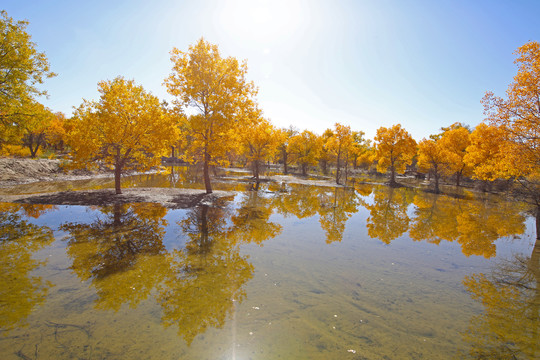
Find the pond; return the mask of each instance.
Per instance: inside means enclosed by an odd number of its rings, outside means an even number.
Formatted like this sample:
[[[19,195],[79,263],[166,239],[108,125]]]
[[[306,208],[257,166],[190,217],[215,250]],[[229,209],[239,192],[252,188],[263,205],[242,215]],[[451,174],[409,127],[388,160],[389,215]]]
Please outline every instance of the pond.
[[[140,203],[99,207],[0,203],[0,250],[0,359],[402,359],[507,358],[530,359],[540,356],[540,247],[536,240],[535,225],[526,205],[496,196],[463,192],[458,196],[436,195],[410,188],[392,189],[384,186],[362,184],[351,188],[265,183],[256,191],[241,191],[213,206],[202,205],[188,209],[168,209],[158,204]],[[151,175],[144,186],[171,186],[158,175]],[[125,182],[144,182],[139,176]]]

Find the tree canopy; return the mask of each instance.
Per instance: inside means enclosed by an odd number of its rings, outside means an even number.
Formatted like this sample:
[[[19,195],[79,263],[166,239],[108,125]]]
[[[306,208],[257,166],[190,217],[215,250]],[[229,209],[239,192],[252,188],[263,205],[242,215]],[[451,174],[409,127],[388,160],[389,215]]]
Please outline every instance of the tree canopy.
[[[395,176],[396,172],[403,172],[406,168],[406,166],[411,164],[416,152],[416,142],[406,130],[402,128],[400,123],[389,128],[383,127],[378,128],[375,138],[376,146],[377,170],[383,172],[390,171],[390,185],[396,185]]]
[[[20,115],[28,114],[26,106],[34,102],[36,96],[46,95],[46,91],[39,88],[46,78],[57,75],[51,71],[46,55],[38,51],[35,43],[31,41],[31,36],[26,30],[28,21],[16,21],[9,17],[6,11],[0,11],[0,145],[21,135],[18,131],[28,117]]]
[[[142,86],[138,85],[132,80],[126,80],[120,76],[111,81],[101,81],[98,85],[100,96],[99,101],[86,101],[75,111],[76,125],[69,138],[69,142],[72,149],[76,166],[94,166],[98,164],[91,160],[100,160],[105,166],[115,170],[115,186],[117,194],[121,193],[120,178],[122,171],[129,169],[143,170],[160,164],[161,156],[175,139],[176,129],[173,118],[164,114],[158,98],[144,90]]]
[[[176,97],[175,104],[182,108],[189,108],[197,114],[189,117],[186,128],[192,138],[192,142],[188,150],[192,161],[202,161],[205,186],[207,194],[212,192],[209,173],[209,166],[226,162],[224,154],[237,144],[237,134],[242,127],[248,124],[250,111],[254,111],[255,103],[253,99],[257,92],[253,83],[246,80],[247,66],[246,62],[240,63],[233,57],[222,58],[217,45],[211,44],[202,38],[194,45],[190,45],[187,53],[175,48],[171,51],[171,60],[173,64],[172,72],[165,82],[168,92]]]

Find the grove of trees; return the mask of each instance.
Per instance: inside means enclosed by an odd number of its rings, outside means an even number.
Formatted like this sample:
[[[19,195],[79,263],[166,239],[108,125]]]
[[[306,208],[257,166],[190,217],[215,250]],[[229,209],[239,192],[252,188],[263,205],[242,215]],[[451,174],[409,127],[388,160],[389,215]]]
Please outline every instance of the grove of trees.
[[[172,71],[163,83],[174,100],[170,106],[131,81],[120,77],[98,83],[100,98],[96,101],[83,101],[70,118],[46,108],[37,100],[47,92],[40,88],[45,79],[54,76],[44,53],[38,52],[26,30],[27,22],[12,20],[4,10],[0,18],[0,152],[5,155],[26,154],[36,158],[44,148],[48,151],[67,152],[76,166],[106,166],[115,172],[116,192],[120,193],[120,176],[125,169],[145,169],[160,164],[160,157],[173,147],[181,159],[201,165],[206,192],[212,193],[211,168],[232,164],[250,167],[257,182],[267,163],[280,164],[285,174],[293,170],[305,176],[319,167],[325,175],[332,170],[336,184],[346,184],[350,171],[357,169],[388,174],[388,181],[391,186],[398,185],[398,175],[410,170],[426,174],[435,192],[440,192],[441,179],[453,180],[458,187],[466,177],[479,181],[487,188],[496,180],[512,181],[523,197],[540,210],[540,44],[532,40],[515,50],[517,72],[503,99],[488,91],[483,99],[486,119],[473,129],[461,123],[451,124],[440,132],[418,142],[398,123],[390,127],[381,126],[373,140],[366,139],[363,132],[338,122],[320,135],[307,129],[277,128],[265,117],[257,102],[257,86],[247,79],[247,63],[232,57],[222,57],[218,47],[202,38],[185,51],[175,48],[171,52]]]

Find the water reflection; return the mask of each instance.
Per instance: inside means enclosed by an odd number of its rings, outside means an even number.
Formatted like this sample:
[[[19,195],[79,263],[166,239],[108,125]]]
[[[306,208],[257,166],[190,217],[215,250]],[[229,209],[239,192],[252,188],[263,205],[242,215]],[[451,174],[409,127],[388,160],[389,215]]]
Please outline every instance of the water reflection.
[[[501,260],[489,275],[483,273],[466,276],[463,282],[472,297],[482,303],[484,310],[482,314],[474,317],[468,330],[462,335],[470,345],[469,357],[477,359],[538,359],[540,354],[540,240],[537,239],[531,255],[527,256],[522,254],[515,255],[509,260]]]
[[[202,205],[189,209],[177,224],[186,243],[182,249],[167,251],[163,243],[165,228],[168,224],[164,217],[168,210],[159,204],[140,204],[116,205],[100,208],[100,214],[90,223],[64,223],[60,229],[67,233],[67,253],[72,260],[72,270],[83,280],[90,280],[97,293],[95,308],[119,311],[123,303],[135,308],[152,294],[162,309],[161,323],[165,326],[176,326],[179,334],[189,344],[209,327],[220,328],[232,314],[235,302],[240,303],[245,297],[244,285],[252,278],[254,269],[247,256],[240,254],[240,245],[252,242],[259,244],[278,235],[282,230],[281,225],[270,222],[269,218],[272,212],[270,200],[253,191],[242,198],[235,209],[230,203],[219,206]]]
[[[362,202],[359,195],[353,188],[335,187],[318,187],[305,185],[291,184],[283,184],[280,186],[270,186],[268,189],[274,192],[274,199],[271,205],[279,213],[286,217],[291,215],[301,219],[318,215],[320,225],[326,235],[326,243],[338,242],[342,240],[346,224],[352,215],[358,211],[359,207]]]
[[[55,210],[54,206],[40,205],[23,205],[7,203],[0,203],[0,254],[0,329],[8,330],[18,327],[25,326],[24,321],[33,310],[44,302],[50,289],[54,285],[40,276],[33,275],[32,272],[39,267],[45,265],[46,261],[33,260],[34,253],[51,244],[54,239],[52,230],[46,226],[36,226],[24,218],[31,217],[36,218],[48,211]]]
[[[233,226],[229,232],[228,236],[234,239],[236,243],[245,242],[253,242],[260,245],[267,240],[273,238],[281,233],[283,225],[270,221],[270,217],[274,212],[272,199],[258,191],[250,191],[243,196],[238,205],[238,208],[235,213],[231,218]]]
[[[229,236],[234,232],[227,221],[230,215],[228,208],[219,208],[203,205],[190,210],[188,216],[180,222],[180,226],[189,239],[184,249],[175,251],[167,256],[169,269],[159,290],[158,300],[163,310],[162,321],[165,326],[177,326],[179,334],[189,345],[197,335],[210,327],[221,328],[234,310],[234,302],[241,302],[245,297],[244,284],[252,278],[254,269],[247,256],[242,256],[235,236]]]
[[[414,193],[410,188],[378,187],[374,189],[374,195],[373,204],[366,204],[366,208],[370,211],[370,215],[367,220],[368,235],[373,238],[377,238],[388,245],[393,240],[404,234],[409,228],[410,219],[408,213],[408,208],[413,199]]]
[[[493,197],[489,200],[483,197],[474,198],[471,193],[467,199],[463,199],[423,192],[418,192],[414,197],[413,202],[415,206],[414,214],[409,231],[409,236],[413,239],[419,241],[424,240],[438,245],[442,240],[451,242],[456,240],[461,246],[463,254],[467,256],[475,255],[489,258],[496,255],[495,241],[502,237],[509,237],[521,235],[525,230],[525,217],[523,213],[525,209],[522,203],[506,201],[496,201]]]
[[[67,254],[72,260],[72,270],[83,280],[91,280],[93,285],[96,289],[98,296],[96,303],[97,308],[118,310],[125,302],[134,307],[147,297],[160,280],[160,266],[155,262],[156,256],[165,253],[163,238],[167,223],[163,218],[167,212],[166,208],[158,204],[139,203],[130,205],[118,204],[101,208],[101,214],[91,223],[65,223],[59,228],[67,233]]]
[[[119,311],[123,306],[142,309],[150,303],[160,311],[150,312],[156,323],[172,329],[189,345],[209,328],[222,328],[246,298],[247,283],[254,278],[255,269],[243,246],[249,244],[262,245],[281,234],[285,223],[279,220],[280,216],[302,219],[313,217],[321,226],[321,243],[341,242],[349,221],[359,221],[361,214],[368,214],[366,225],[369,236],[388,244],[407,233],[412,240],[431,243],[454,242],[466,256],[477,255],[489,258],[496,254],[496,239],[518,236],[525,232],[524,207],[518,203],[479,196],[450,197],[422,192],[411,189],[358,184],[353,188],[261,183],[259,190],[240,193],[235,202],[225,202],[214,206],[202,205],[182,211],[168,210],[159,204],[132,204],[95,208],[93,218],[67,222],[61,226],[72,271],[80,280],[87,281],[96,292],[95,309]],[[489,275],[477,274],[465,278],[464,286],[486,309],[484,314],[474,318],[464,336],[471,346],[471,357],[503,358],[508,355],[535,357],[539,353],[533,340],[538,337],[539,281],[538,243],[530,257],[517,257]],[[45,263],[31,259],[33,254],[53,241],[52,231],[48,227],[33,225],[30,221],[55,208],[10,204],[4,204],[0,211],[1,261],[0,326],[4,329],[14,328],[43,302],[52,284],[31,273]],[[312,290],[296,289],[304,280],[282,272],[294,294],[295,304],[305,303],[314,306],[329,298],[332,287],[320,282]],[[359,281],[355,274],[351,284],[357,297],[370,284],[369,275]],[[180,246],[168,251],[164,244],[169,231],[177,233]],[[356,238],[331,247],[336,255],[361,239]],[[385,284],[379,288],[399,295],[399,287]],[[267,271],[270,276],[277,276],[272,286],[284,293],[277,275]],[[294,253],[296,244],[272,249],[287,249],[295,256],[304,254]],[[357,322],[350,336],[356,340],[356,331],[366,324]],[[337,271],[342,278],[347,265],[345,258]],[[291,305],[284,300],[280,309],[285,315]],[[412,301],[402,306],[416,309]],[[318,259],[327,260],[322,250]],[[379,313],[395,311],[387,307]],[[328,318],[336,319],[332,311]]]

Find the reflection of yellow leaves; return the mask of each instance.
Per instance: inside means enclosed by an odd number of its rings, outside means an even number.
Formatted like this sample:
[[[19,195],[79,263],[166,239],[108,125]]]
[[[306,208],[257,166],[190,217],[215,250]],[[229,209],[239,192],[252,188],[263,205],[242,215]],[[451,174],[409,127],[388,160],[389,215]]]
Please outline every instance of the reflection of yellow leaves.
[[[475,274],[465,277],[463,284],[470,293],[472,298],[481,302],[485,310],[481,314],[472,318],[468,330],[462,334],[464,339],[471,345],[469,353],[472,358],[499,359],[529,359],[537,358],[540,348],[538,337],[540,330],[540,272],[538,266],[540,262],[540,241],[537,242],[530,258],[520,255],[516,255],[511,259],[506,259],[498,263],[491,274]]]
[[[159,265],[148,265],[148,261],[157,259],[165,250],[162,240],[165,232],[164,227],[168,223],[162,218],[167,213],[167,209],[158,204],[142,204],[114,205],[102,208],[102,212],[105,216],[89,224],[77,224],[69,223],[62,225],[61,229],[69,233],[67,254],[73,259],[72,269],[83,279],[91,279],[99,296],[95,307],[118,310],[123,303],[129,303],[134,306],[147,297],[152,289],[163,275]]]
[[[522,204],[509,201],[497,202],[494,198],[488,201],[474,198],[463,200],[452,198],[447,196],[424,193],[419,193],[414,197],[415,211],[415,217],[412,222],[409,233],[410,237],[415,240],[425,240],[429,242],[438,244],[441,240],[452,241],[457,240],[461,247],[462,251],[466,256],[477,255],[488,258],[496,255],[496,247],[494,243],[498,238],[519,235],[525,231],[524,222],[525,218],[521,213],[524,209]]]
[[[457,216],[462,212],[459,200],[446,196],[420,192],[414,197],[415,211],[415,216],[411,224],[409,232],[410,237],[415,240],[426,240],[432,243],[439,244],[441,240],[454,241],[459,235],[457,228]]]
[[[273,212],[271,205],[271,200],[260,196],[258,191],[251,191],[245,196],[244,200],[239,205],[240,207],[237,212],[232,218],[234,226],[229,236],[237,238],[237,242],[241,241],[248,242],[254,242],[261,245],[263,241],[273,238],[282,232],[282,225],[270,222],[269,219]]]
[[[347,220],[356,212],[359,205],[359,199],[354,189],[322,187],[318,187],[305,185],[291,184],[279,189],[278,194],[274,197],[272,205],[277,211],[285,216],[291,214],[300,219],[314,216],[319,213],[319,221],[326,234],[326,242],[329,243],[336,241],[341,241]]]
[[[387,244],[398,237],[405,233],[408,229],[410,219],[407,213],[408,207],[411,201],[409,192],[411,190],[404,188],[395,189],[390,187],[388,188],[380,188],[375,191],[374,201],[373,205],[367,205],[367,209],[371,212],[367,220],[368,235],[373,238],[377,238]]]
[[[13,204],[12,205],[0,204],[2,208],[0,215],[0,227],[2,231],[0,235],[0,298],[2,302],[0,309],[0,328],[9,329],[22,321],[31,313],[34,308],[45,301],[49,288],[53,286],[50,282],[43,281],[41,277],[32,275],[32,271],[45,264],[45,262],[34,260],[32,257],[35,252],[52,243],[54,239],[52,230],[45,226],[38,226],[30,223],[23,219],[17,212],[21,206]]]
[[[319,212],[320,217],[319,221],[326,234],[326,243],[338,242],[342,240],[347,220],[352,216],[352,214],[357,212],[358,201],[357,200],[357,196],[354,190],[342,188],[334,188],[330,194],[326,193],[327,197],[325,202],[321,199],[321,206]]]
[[[234,301],[241,302],[245,297],[244,285],[253,275],[254,267],[248,261],[246,256],[241,256],[237,247],[225,248],[216,243],[209,252],[203,253],[175,252],[175,259],[170,262],[170,268],[174,270],[169,275],[159,292],[158,299],[163,311],[162,321],[165,326],[177,326],[179,335],[183,337],[189,345],[197,335],[204,332],[208,327],[221,328],[234,310]]]
[[[524,216],[521,214],[522,206],[518,203],[507,201],[500,202],[490,201],[480,201],[468,201],[463,204],[462,211],[457,217],[459,237],[458,242],[461,244],[463,253],[468,256],[473,255],[481,255],[487,258],[494,256],[496,252],[494,241],[501,237],[519,235],[525,231]]]

